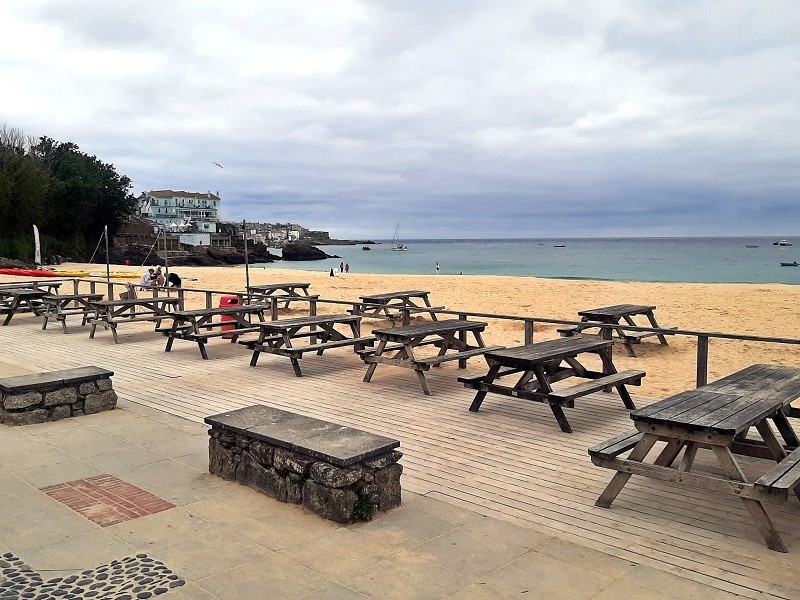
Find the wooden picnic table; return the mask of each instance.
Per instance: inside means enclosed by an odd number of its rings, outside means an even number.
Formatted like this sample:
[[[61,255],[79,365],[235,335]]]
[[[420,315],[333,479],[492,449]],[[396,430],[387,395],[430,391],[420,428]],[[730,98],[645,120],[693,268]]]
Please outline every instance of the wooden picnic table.
[[[115,343],[119,343],[116,328],[119,323],[125,323],[145,321],[155,322],[156,330],[160,327],[162,320],[171,318],[172,313],[181,301],[176,297],[146,297],[111,300],[103,300],[92,302],[94,310],[94,316],[88,320],[91,324],[90,338],[94,338],[97,325],[101,325],[107,329],[111,329]]]
[[[55,317],[61,323],[64,333],[68,333],[66,322],[67,317],[71,315],[80,315],[82,319],[81,326],[85,325],[89,315],[94,314],[96,310],[92,303],[103,299],[103,294],[95,293],[89,293],[87,294],[53,295],[49,294],[42,297],[42,303],[44,307],[42,330],[46,330],[49,318]]]
[[[260,353],[264,352],[289,357],[297,377],[302,377],[299,361],[305,352],[316,351],[319,356],[327,349],[352,345],[355,351],[363,350],[365,345],[373,343],[375,338],[368,336],[362,337],[360,333],[360,316],[348,314],[336,314],[332,315],[321,315],[261,322],[257,324],[260,330],[258,340],[241,342],[253,351],[250,366],[256,366]],[[310,344],[299,346],[292,341],[300,338],[310,338]],[[336,329],[336,325],[348,327],[350,335]]]
[[[620,321],[624,320],[627,325],[638,326],[632,317],[639,316],[645,316],[652,328],[660,328],[653,313],[657,306],[623,304],[579,311],[578,314],[584,324],[557,329],[561,335],[567,337],[578,334],[588,329],[596,328],[599,324],[620,325]],[[644,331],[627,331],[622,327],[616,328],[602,327],[599,334],[605,339],[611,339],[613,329],[625,347],[630,357],[637,356],[632,345],[640,343],[643,338],[647,337],[656,336],[662,345],[669,346],[664,333]]]
[[[38,316],[40,313],[42,305],[41,301],[43,297],[47,295],[46,291],[41,289],[25,288],[2,288],[0,291],[0,313],[6,313],[6,317],[2,325],[6,327],[17,312],[24,312],[31,311]]]
[[[490,370],[484,375],[467,376],[458,378],[465,386],[478,390],[469,410],[477,413],[486,395],[490,392],[521,399],[541,402],[549,405],[562,431],[572,433],[571,428],[562,408],[573,408],[575,399],[601,390],[609,391],[614,386],[626,408],[632,411],[635,407],[625,384],[639,385],[645,375],[644,371],[632,371],[617,372],[612,359],[612,341],[582,338],[564,338],[510,348],[493,350],[484,354]],[[602,371],[594,371],[587,368],[578,360],[578,356],[587,353],[599,354],[602,364]],[[551,384],[572,377],[577,377],[589,380],[567,388],[554,389]],[[499,377],[520,374],[513,385],[505,385],[495,382]]]
[[[787,550],[763,506],[763,502],[785,503],[791,490],[800,498],[800,442],[786,415],[792,401],[800,397],[800,368],[773,365],[754,365],[710,384],[672,396],[631,413],[636,430],[613,438],[589,450],[593,464],[618,471],[596,502],[596,506],[609,507],[633,474],[732,495],[740,498],[770,549],[783,552]],[[778,464],[753,483],[748,481],[735,455],[772,459]],[[697,451],[702,448],[712,450],[725,475],[692,472]],[[652,464],[643,462],[658,440],[668,442]],[[751,439],[746,436],[751,427],[755,427],[761,439]],[[783,441],[779,442],[770,425],[770,419]],[[684,455],[678,466],[672,467],[682,450]],[[631,449],[628,459],[617,457]]]
[[[63,282],[62,281],[38,280],[33,280],[31,281],[10,282],[0,283],[0,289],[33,289],[40,290],[44,289],[48,294],[58,294],[58,291]]]
[[[463,320],[446,320],[384,329],[377,329],[372,331],[378,342],[377,350],[363,352],[363,357],[368,367],[363,381],[369,382],[379,363],[414,369],[425,395],[431,395],[424,372],[434,366],[438,366],[447,361],[459,360],[458,368],[465,368],[467,358],[481,355],[488,351],[500,347],[486,347],[482,334],[488,323],[484,322]],[[418,358],[413,349],[425,345],[435,345],[440,349],[436,356],[428,358]],[[471,334],[475,341],[474,345],[467,344],[467,334]],[[389,357],[384,354],[391,352],[395,353]],[[448,354],[448,350],[455,350],[455,353]]]
[[[265,305],[238,305],[226,307],[171,312],[172,322],[171,327],[164,331],[168,338],[165,349],[166,353],[171,351],[174,340],[179,339],[196,342],[198,346],[203,359],[209,359],[205,346],[209,338],[216,337],[231,338],[231,343],[235,343],[242,334],[260,331],[256,323],[251,320],[253,316],[257,316],[259,321],[264,321]],[[217,321],[213,321],[214,317],[222,317]],[[213,331],[214,328],[221,328],[221,331]]]
[[[407,290],[359,296],[362,304],[358,313],[365,317],[388,318],[394,320],[398,318],[407,318],[402,309],[407,308],[417,309],[422,308],[431,308],[427,312],[433,321],[438,321],[434,308],[444,309],[444,307],[432,307],[429,298],[429,291],[417,290]],[[403,325],[409,325],[404,320]]]
[[[247,287],[247,292],[251,295],[250,302],[257,301],[259,297],[267,299],[274,298],[279,298],[286,301],[283,308],[288,308],[291,301],[310,297],[308,290],[311,284],[307,283],[288,282],[290,283],[280,283],[257,285]]]

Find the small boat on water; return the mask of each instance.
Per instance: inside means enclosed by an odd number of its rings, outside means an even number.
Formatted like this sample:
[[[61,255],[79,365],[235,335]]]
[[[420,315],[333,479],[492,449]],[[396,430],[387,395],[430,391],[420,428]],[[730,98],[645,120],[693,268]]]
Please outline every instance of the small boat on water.
[[[795,267],[800,266],[800,263],[799,263],[796,261],[792,262],[781,262],[780,265],[783,266],[793,266]]]
[[[746,245],[746,248],[758,248],[758,245]]]
[[[399,237],[399,223],[398,223],[395,230],[394,236],[392,242],[391,251],[407,251],[408,247],[404,244],[400,242]]]
[[[368,246],[362,246],[362,250],[365,251],[369,251],[372,249]]]
[[[781,246],[792,246],[791,242],[787,240],[780,240],[772,243],[774,244],[772,245]]]
[[[553,248],[563,248],[567,247],[563,244],[557,244],[553,246],[555,247]]]

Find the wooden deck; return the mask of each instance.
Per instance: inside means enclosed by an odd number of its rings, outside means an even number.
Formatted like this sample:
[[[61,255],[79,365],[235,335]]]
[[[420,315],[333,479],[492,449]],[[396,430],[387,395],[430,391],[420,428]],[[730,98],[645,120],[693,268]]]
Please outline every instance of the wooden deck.
[[[201,361],[194,347],[187,344],[164,353],[165,338],[152,332],[152,325],[136,323],[121,329],[119,346],[107,331],[90,341],[87,328],[72,328],[69,335],[54,329],[41,331],[41,320],[25,313],[0,330],[1,361],[33,370],[46,371],[92,364],[115,371],[114,386],[121,398],[197,421],[208,415],[259,402],[400,439],[404,458],[403,489],[424,493],[496,518],[512,521],[638,563],[658,568],[746,597],[799,598],[800,592],[800,503],[796,498],[767,508],[789,549],[788,555],[768,551],[740,502],[733,498],[634,477],[610,509],[597,508],[593,504],[613,474],[591,464],[586,448],[633,427],[616,394],[593,394],[568,413],[575,433],[562,433],[546,405],[490,395],[479,413],[468,412],[474,393],[457,382],[455,364],[428,372],[432,396],[423,396],[405,369],[379,370],[369,385],[361,381],[367,367],[348,349],[302,359],[304,378],[295,378],[282,359],[266,355],[256,368],[249,367],[250,351],[224,340],[212,340],[211,360]],[[747,458],[744,469],[766,472],[770,464]],[[713,468],[715,460],[701,454],[697,462]],[[467,372],[484,370],[478,360]],[[634,398],[640,408],[650,401]]]

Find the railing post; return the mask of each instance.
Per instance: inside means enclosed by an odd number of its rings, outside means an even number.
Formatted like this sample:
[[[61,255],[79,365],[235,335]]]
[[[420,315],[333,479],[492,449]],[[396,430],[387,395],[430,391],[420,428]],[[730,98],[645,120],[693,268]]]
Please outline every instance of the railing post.
[[[460,331],[458,334],[459,339],[462,343],[466,344],[466,340],[467,332],[465,331]],[[466,369],[466,360],[467,359],[463,358],[458,360],[458,369]],[[462,321],[467,321],[467,314],[459,314],[458,319]]]
[[[179,310],[184,312],[185,308],[185,292],[183,288],[177,288],[177,296],[179,300]]]
[[[206,308],[209,309],[213,307],[212,304],[212,293],[210,292],[205,292],[206,304]]]
[[[534,320],[526,319],[524,322],[524,344],[529,345],[533,343],[535,326],[534,325]]]
[[[269,301],[270,305],[271,320],[278,320],[278,302],[276,298],[272,297],[265,298]]]
[[[80,281],[78,278],[72,280],[73,286],[73,292],[76,296],[79,292],[79,289]]]
[[[698,336],[697,345],[697,364],[696,385],[699,387],[706,385],[708,381],[708,358],[709,336]]]
[[[410,325],[410,310],[406,307],[404,307],[400,309],[400,310],[402,317],[402,326],[406,326]]]

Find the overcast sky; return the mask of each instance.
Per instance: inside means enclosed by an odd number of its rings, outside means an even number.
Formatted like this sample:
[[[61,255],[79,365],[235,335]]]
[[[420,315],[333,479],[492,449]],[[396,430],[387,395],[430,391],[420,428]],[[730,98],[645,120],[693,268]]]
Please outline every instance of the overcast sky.
[[[3,0],[0,4],[0,122],[32,135],[72,141],[132,178],[135,194],[155,188],[220,192],[225,220],[293,221],[344,238],[390,238],[398,221],[404,238],[800,234],[800,1],[674,1],[336,0],[205,1]]]

